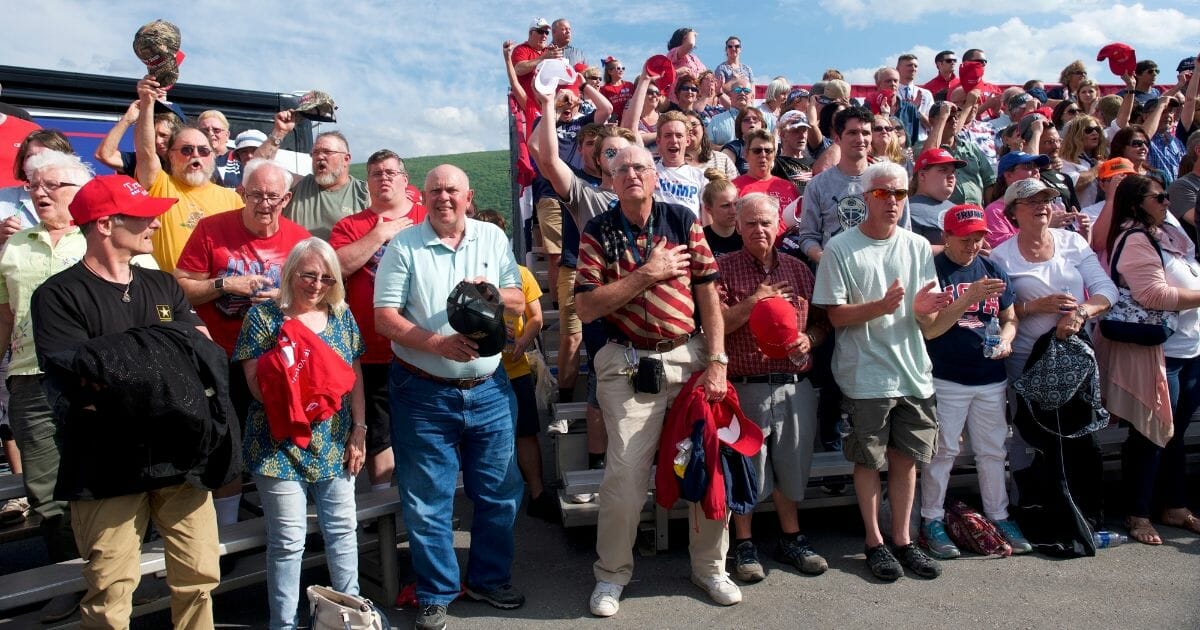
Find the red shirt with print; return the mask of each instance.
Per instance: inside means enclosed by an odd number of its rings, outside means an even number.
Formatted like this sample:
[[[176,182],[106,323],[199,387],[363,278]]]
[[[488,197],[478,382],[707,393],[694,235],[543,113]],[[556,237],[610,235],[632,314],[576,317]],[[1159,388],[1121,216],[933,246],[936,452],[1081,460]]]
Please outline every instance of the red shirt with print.
[[[737,189],[739,198],[752,193],[764,193],[778,200],[782,219],[782,212],[790,204],[800,196],[794,185],[788,180],[774,176],[760,180],[747,174],[735,178],[732,182]]]
[[[526,94],[527,100],[525,107],[528,116],[532,119],[536,114],[540,114],[540,110],[532,84],[536,69],[524,75],[518,75],[518,81]],[[537,59],[541,56],[543,51],[535,49],[525,41],[514,48],[512,54],[512,62],[514,67],[520,63]]]

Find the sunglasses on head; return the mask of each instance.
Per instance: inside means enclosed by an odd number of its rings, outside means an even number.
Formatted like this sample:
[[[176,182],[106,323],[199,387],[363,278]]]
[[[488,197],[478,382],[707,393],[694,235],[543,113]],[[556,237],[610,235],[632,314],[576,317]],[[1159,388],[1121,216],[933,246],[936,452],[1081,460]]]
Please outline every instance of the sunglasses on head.
[[[898,201],[903,201],[908,195],[908,191],[904,189],[886,189],[881,188],[872,190],[868,192],[875,198],[879,200],[885,200],[893,196]]]
[[[177,150],[186,157],[192,157],[195,153],[201,157],[207,157],[213,153],[211,147],[202,145],[184,145]]]
[[[748,87],[735,87],[731,89],[731,93],[738,94],[752,94],[752,89]]]

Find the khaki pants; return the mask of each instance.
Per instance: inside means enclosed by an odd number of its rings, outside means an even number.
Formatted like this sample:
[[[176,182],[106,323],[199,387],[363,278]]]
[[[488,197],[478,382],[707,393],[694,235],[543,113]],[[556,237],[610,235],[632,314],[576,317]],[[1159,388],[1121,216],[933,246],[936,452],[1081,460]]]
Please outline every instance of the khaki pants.
[[[610,343],[598,352],[595,361],[599,403],[604,415],[608,442],[605,471],[598,498],[597,560],[594,565],[595,579],[622,585],[628,584],[632,577],[634,544],[641,512],[646,500],[650,471],[658,446],[665,415],[669,406],[693,372],[703,369],[704,342],[700,336],[667,353],[639,351],[639,356],[655,356],[663,362],[665,371],[664,386],[659,394],[634,393],[629,378],[620,373],[627,365],[624,355],[625,346]],[[708,520],[697,505],[689,510],[690,555],[692,572],[699,576],[723,574],[728,545],[727,527],[728,517],[720,521]]]
[[[168,585],[171,593],[171,618],[176,629],[212,629],[213,625],[211,591],[220,583],[218,533],[210,492],[181,484],[148,492],[95,500],[70,501],[71,522],[81,557],[86,561],[82,572],[89,589],[81,602],[81,628],[129,628],[133,592],[140,580],[140,548],[148,520],[152,519],[164,542]]]

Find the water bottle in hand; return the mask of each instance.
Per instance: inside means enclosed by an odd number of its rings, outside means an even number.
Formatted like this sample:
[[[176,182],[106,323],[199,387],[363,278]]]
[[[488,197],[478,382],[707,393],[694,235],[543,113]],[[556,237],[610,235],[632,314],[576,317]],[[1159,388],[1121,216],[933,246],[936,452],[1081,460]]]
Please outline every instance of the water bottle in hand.
[[[1000,334],[1000,326],[997,317],[992,317],[986,327],[983,348],[983,353],[985,358],[994,358],[999,352],[999,348],[1002,341]]]

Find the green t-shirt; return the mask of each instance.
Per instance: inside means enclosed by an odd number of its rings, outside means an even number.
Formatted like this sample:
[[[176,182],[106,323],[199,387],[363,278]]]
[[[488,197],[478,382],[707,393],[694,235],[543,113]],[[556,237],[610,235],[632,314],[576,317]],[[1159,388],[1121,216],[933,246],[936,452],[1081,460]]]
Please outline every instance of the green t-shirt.
[[[293,198],[283,212],[283,216],[297,223],[309,231],[312,236],[328,241],[333,227],[342,218],[359,212],[370,206],[370,195],[365,182],[351,177],[347,184],[336,190],[322,190],[317,184],[313,175],[302,177],[292,188]]]
[[[847,397],[859,399],[906,397],[928,398],[933,395],[932,367],[913,309],[913,301],[920,287],[937,279],[930,246],[925,239],[900,227],[886,240],[872,240],[855,227],[834,236],[827,244],[818,269],[812,302],[818,305],[862,304],[883,298],[889,286],[897,279],[905,290],[904,299],[895,312],[858,325],[838,328],[836,336],[833,370],[836,381]]]

